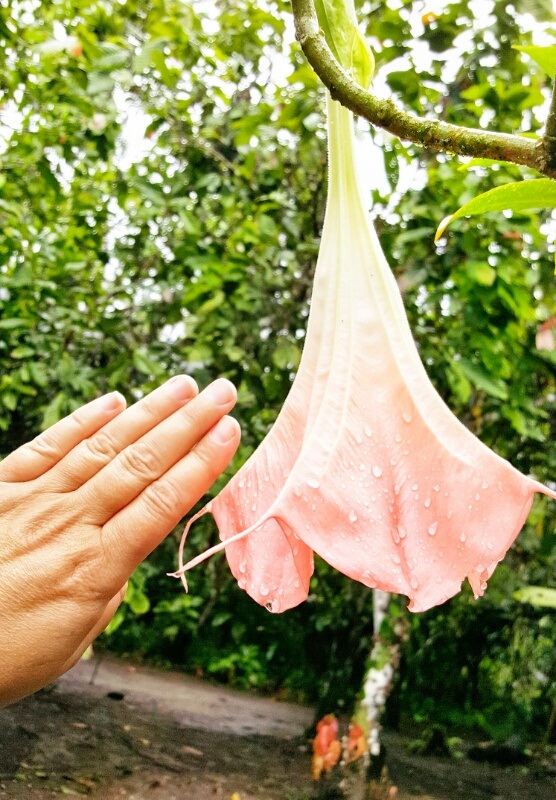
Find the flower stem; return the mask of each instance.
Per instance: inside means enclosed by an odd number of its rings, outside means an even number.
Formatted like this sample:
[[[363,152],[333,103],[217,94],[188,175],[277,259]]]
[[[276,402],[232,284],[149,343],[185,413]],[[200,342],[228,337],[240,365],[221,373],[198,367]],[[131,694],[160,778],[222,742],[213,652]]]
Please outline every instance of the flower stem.
[[[336,61],[319,26],[313,0],[292,0],[297,38],[310,64],[329,90],[332,96],[355,113],[403,140],[410,141],[434,150],[459,155],[505,161],[532,168],[549,177],[556,178],[556,99],[554,99],[549,122],[551,127],[543,138],[537,141],[515,135],[464,127],[437,120],[425,119],[409,113],[400,108],[391,100],[382,100],[360,86],[351,77]]]

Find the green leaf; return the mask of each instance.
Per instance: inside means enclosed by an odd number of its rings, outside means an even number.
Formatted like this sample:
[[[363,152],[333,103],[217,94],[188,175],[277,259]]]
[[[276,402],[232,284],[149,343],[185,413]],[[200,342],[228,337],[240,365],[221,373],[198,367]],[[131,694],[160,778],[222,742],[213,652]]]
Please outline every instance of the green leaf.
[[[375,62],[373,54],[358,28],[354,4],[353,0],[316,0],[315,6],[319,23],[324,33],[329,46],[340,65],[351,74],[358,83],[365,88],[369,87],[374,71]]]
[[[516,46],[513,48],[526,54],[532,59],[552,78],[556,76],[556,45],[544,46],[545,47],[530,45],[532,46]]]
[[[435,237],[435,243],[439,240],[449,225],[455,220],[462,217],[507,210],[511,210],[516,212],[537,210],[556,207],[556,181],[547,178],[522,181],[518,183],[505,184],[480,195],[463,206],[453,214],[445,218],[438,227]]]
[[[526,586],[514,593],[513,597],[520,602],[527,603],[536,607],[556,609],[556,589],[544,587]]]
[[[25,319],[21,319],[10,318],[6,319],[0,319],[0,329],[14,329],[20,327],[29,327],[32,325],[32,321]]]
[[[478,389],[493,397],[503,400],[508,400],[508,392],[505,383],[500,379],[494,378],[490,375],[481,367],[472,363],[466,359],[461,359],[459,362],[462,372],[473,385]]]

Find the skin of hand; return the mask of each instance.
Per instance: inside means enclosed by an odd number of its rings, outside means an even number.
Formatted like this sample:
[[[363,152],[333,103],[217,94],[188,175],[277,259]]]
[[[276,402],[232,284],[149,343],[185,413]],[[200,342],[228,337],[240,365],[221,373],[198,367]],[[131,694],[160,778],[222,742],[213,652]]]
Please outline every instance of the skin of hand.
[[[140,562],[163,540],[228,465],[240,441],[239,423],[227,415],[236,402],[234,385],[220,378],[199,394],[195,382],[187,376],[177,376],[128,409],[119,392],[103,396],[74,412],[0,462],[0,706],[16,700],[48,684],[74,665],[95,637],[106,627],[124,596],[127,579]]]

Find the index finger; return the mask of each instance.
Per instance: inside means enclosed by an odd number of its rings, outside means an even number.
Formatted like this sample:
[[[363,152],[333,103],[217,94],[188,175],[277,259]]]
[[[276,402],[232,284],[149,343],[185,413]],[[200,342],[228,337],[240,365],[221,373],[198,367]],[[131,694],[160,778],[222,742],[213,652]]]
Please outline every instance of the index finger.
[[[23,482],[33,480],[42,476],[58,463],[82,441],[96,432],[125,409],[126,405],[125,398],[117,391],[96,399],[78,409],[46,430],[30,442],[19,448],[5,458],[0,464],[0,480],[12,482]]]

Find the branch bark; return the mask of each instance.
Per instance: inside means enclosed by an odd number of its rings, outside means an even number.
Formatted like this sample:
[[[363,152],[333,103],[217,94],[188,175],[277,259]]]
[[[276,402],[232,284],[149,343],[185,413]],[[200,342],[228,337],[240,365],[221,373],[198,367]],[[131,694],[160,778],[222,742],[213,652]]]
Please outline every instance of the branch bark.
[[[434,150],[459,155],[505,161],[532,168],[549,177],[556,178],[556,95],[553,104],[546,136],[536,141],[515,135],[458,126],[441,121],[418,117],[403,110],[391,100],[382,100],[358,85],[338,63],[333,55],[319,26],[313,0],[291,0],[295,22],[297,38],[310,64],[328,89],[333,97],[356,114],[403,140],[412,142]]]

